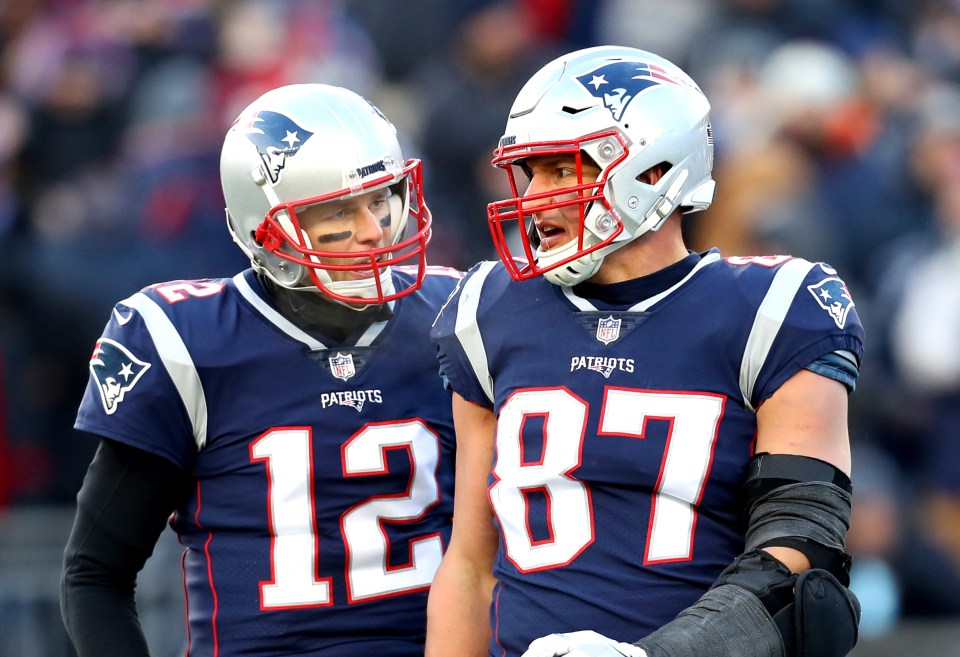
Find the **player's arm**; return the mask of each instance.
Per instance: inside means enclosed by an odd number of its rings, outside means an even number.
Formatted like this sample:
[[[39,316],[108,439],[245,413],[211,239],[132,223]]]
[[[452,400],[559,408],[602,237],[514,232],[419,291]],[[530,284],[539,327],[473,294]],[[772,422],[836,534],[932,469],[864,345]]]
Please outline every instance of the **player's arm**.
[[[847,389],[837,381],[803,369],[784,383],[757,411],[757,456],[752,459],[746,483],[748,520],[745,552],[727,568],[707,593],[672,621],[630,647],[589,631],[545,637],[534,642],[524,657],[553,657],[579,650],[578,654],[599,657],[630,655],[637,657],[844,657],[856,643],[859,604],[847,589],[849,558],[844,549],[850,514],[850,454],[847,424]]]
[[[797,462],[791,456],[809,457],[828,464],[848,478],[851,472],[851,456],[848,429],[848,390],[839,382],[806,370],[801,370],[783,384],[757,411],[757,453],[775,455],[783,463]],[[802,551],[778,543],[790,543],[770,537],[763,549],[781,561],[795,574],[811,568],[811,557]],[[843,544],[835,544],[833,548],[842,552]],[[764,466],[762,456],[757,470]],[[849,505],[849,494],[847,499],[839,503]]]
[[[493,564],[498,542],[492,513],[487,496],[487,481],[492,466],[495,424],[495,417],[491,410],[472,403],[453,393],[453,413],[457,439],[457,459],[453,525],[450,543],[429,592],[426,657],[487,657],[490,634],[489,610],[494,582]]]
[[[757,411],[757,455],[751,460],[745,485],[748,518],[745,551],[725,570],[707,593],[678,617],[638,643],[649,657],[688,657],[696,654],[789,657],[844,657],[856,642],[860,607],[849,589],[849,555],[844,551],[851,510],[850,453],[847,424],[847,390],[842,382],[802,369],[783,384]]]
[[[137,613],[134,593],[137,575],[150,555],[171,513],[186,494],[189,486],[189,476],[170,461],[109,439],[102,439],[77,498],[76,518],[65,549],[61,586],[61,610],[64,622],[79,657],[147,657],[149,653]]]

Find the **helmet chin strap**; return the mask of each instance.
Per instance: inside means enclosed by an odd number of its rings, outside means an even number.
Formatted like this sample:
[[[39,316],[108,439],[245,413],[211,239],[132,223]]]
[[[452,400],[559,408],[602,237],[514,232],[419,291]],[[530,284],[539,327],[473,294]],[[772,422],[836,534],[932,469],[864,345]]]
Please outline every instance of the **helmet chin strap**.
[[[372,279],[341,281],[325,283],[325,287],[339,295],[361,299],[372,299],[378,296],[376,282]],[[390,267],[386,267],[379,273],[380,287],[383,297],[393,294],[395,290]],[[331,298],[332,300],[342,304],[354,310],[361,311],[370,306],[370,304],[355,304]],[[329,279],[329,275],[324,270],[316,270],[318,277]]]
[[[568,287],[576,285],[592,277],[599,270],[603,257],[595,258],[595,253],[591,253],[565,264],[545,272],[543,276],[550,282],[554,284]],[[569,257],[578,251],[578,240],[574,239],[548,253],[538,254],[537,262],[539,266],[545,267]]]
[[[544,278],[556,285],[571,287],[589,279],[598,271],[603,261],[603,255],[611,250],[611,245],[582,256],[565,264],[543,273]],[[573,239],[568,242],[548,252],[537,251],[537,263],[542,268],[548,267],[552,264],[563,260],[572,256],[579,250],[578,239]],[[588,218],[583,222],[596,221],[597,216],[591,217],[591,212],[596,212],[599,217],[608,214],[607,210],[598,204],[591,202],[586,207],[585,214]],[[588,248],[600,242],[601,238],[591,230],[585,227],[583,234],[583,247]]]

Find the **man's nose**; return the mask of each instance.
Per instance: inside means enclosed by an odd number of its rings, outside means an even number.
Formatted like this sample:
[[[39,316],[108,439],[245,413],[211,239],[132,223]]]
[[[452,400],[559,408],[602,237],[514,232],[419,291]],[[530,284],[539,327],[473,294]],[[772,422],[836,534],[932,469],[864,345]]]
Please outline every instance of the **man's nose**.
[[[379,244],[383,240],[384,230],[381,221],[382,218],[373,212],[367,209],[363,209],[360,213],[355,235],[358,242]]]
[[[547,182],[544,176],[535,175],[531,178],[524,195],[524,206],[531,207],[538,207],[551,201],[553,188]]]

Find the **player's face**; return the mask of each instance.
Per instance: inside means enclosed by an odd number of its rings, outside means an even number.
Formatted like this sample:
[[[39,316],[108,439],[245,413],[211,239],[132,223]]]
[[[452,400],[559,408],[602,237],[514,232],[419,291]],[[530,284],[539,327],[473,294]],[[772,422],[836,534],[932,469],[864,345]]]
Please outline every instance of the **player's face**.
[[[380,189],[350,198],[317,204],[296,210],[302,228],[309,238],[313,249],[347,254],[364,251],[384,246],[387,240],[391,221],[388,199],[391,192],[387,189]],[[352,271],[346,272],[328,270],[331,280],[337,281],[369,278],[373,276],[372,270]],[[319,258],[325,264],[352,264],[369,261],[366,257],[352,260],[348,257]]]
[[[548,155],[528,158],[525,162],[530,180],[525,196],[545,194],[544,198],[529,202],[533,212],[534,222],[540,238],[540,251],[549,251],[561,246],[574,239],[578,239],[580,234],[580,206],[576,204],[555,208],[536,209],[545,206],[576,197],[576,192],[568,192],[564,191],[577,185],[596,181],[600,174],[600,168],[585,159],[581,161],[581,170],[582,178],[578,176],[576,156],[572,155]]]

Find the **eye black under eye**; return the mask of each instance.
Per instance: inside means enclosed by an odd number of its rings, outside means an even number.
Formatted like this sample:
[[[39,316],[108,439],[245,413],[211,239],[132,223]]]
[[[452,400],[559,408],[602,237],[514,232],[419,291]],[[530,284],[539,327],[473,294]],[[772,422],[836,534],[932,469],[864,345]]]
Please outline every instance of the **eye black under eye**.
[[[350,238],[352,235],[352,231],[343,231],[335,233],[330,233],[316,237],[314,240],[315,243],[320,244],[336,243]]]

